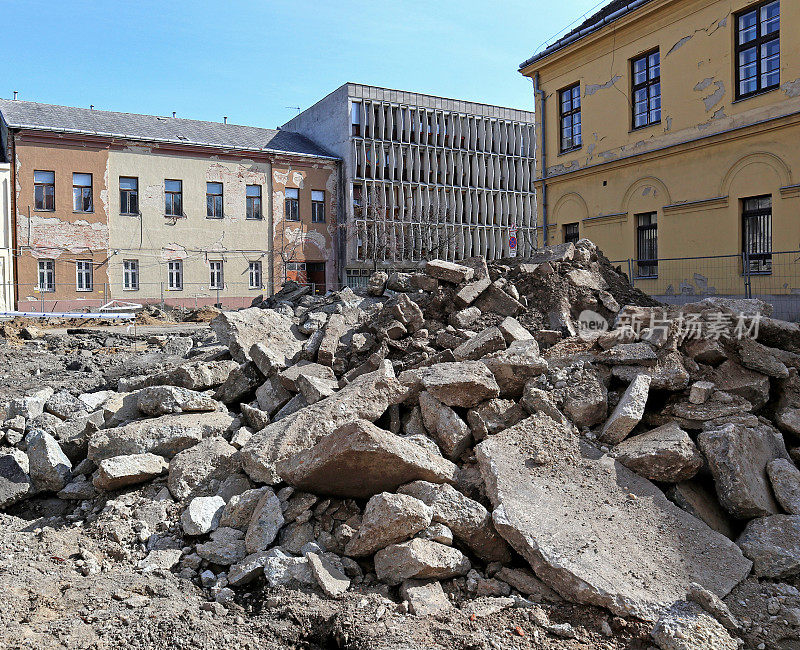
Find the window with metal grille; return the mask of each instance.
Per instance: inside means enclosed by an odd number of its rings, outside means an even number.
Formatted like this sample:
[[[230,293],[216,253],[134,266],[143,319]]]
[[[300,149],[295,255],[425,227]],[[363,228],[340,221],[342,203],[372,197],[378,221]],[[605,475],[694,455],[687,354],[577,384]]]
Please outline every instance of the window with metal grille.
[[[246,185],[246,219],[262,219],[262,189],[261,185]]]
[[[632,60],[633,128],[635,129],[659,123],[661,118],[660,52],[657,50]]]
[[[560,104],[560,147],[561,153],[580,148],[582,143],[581,107],[580,82],[559,92]]]
[[[223,266],[223,261],[209,261],[210,275],[210,289],[221,289],[224,287]]]
[[[207,208],[207,218],[223,218],[223,184],[218,182],[207,182],[207,190],[206,194]]]
[[[325,222],[325,191],[320,191],[312,190],[312,222],[322,223]]]
[[[637,273],[638,277],[657,277],[658,273],[657,225],[657,213],[653,212],[636,215],[637,225]]]
[[[52,259],[40,259],[38,262],[38,290],[41,292],[55,292],[55,261]]]
[[[127,291],[134,291],[139,289],[139,265],[138,260],[132,259],[123,260],[123,289]]]
[[[76,291],[92,291],[93,287],[93,266],[91,260],[78,260],[76,263]]]
[[[260,289],[263,287],[262,282],[262,263],[259,261],[252,261],[248,263],[249,279],[249,289]]]
[[[165,214],[168,216],[182,216],[182,180],[165,180]]]
[[[85,173],[73,173],[73,208],[75,212],[93,212],[92,197],[92,175]]]
[[[772,229],[771,225],[772,209],[771,195],[743,199],[742,204],[743,223],[742,228],[743,251],[745,260],[745,269],[752,273],[772,273]]]
[[[124,215],[138,215],[138,179],[134,177],[120,177],[119,181],[120,197],[120,213]]]
[[[181,260],[174,260],[169,262],[168,263],[168,290],[182,290],[183,286],[182,282],[183,276],[183,266]]]
[[[577,243],[579,239],[579,223],[569,223],[563,225],[564,237],[564,243]]]
[[[287,188],[285,191],[285,219],[288,221],[300,221],[299,210],[299,189]]]
[[[34,171],[34,192],[35,196],[34,207],[35,210],[55,210],[54,197],[54,171]]]
[[[736,39],[735,43],[737,99],[745,98],[778,87],[780,83],[780,0],[772,0],[736,15]]]

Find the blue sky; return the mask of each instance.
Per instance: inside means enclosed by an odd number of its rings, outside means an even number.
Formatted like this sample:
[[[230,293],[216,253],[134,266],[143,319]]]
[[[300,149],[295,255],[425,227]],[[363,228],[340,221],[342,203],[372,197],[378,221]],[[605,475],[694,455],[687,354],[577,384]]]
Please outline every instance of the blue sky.
[[[221,121],[226,114],[230,122],[275,128],[298,112],[289,107],[307,107],[346,81],[357,82],[527,109],[532,107],[531,83],[517,73],[518,64],[534,53],[543,42],[602,2],[595,0],[463,0],[372,2],[361,0],[207,1],[3,0],[5,61],[0,74],[0,97],[9,98],[16,89],[20,99],[120,111],[166,115],[175,110],[180,117]]]

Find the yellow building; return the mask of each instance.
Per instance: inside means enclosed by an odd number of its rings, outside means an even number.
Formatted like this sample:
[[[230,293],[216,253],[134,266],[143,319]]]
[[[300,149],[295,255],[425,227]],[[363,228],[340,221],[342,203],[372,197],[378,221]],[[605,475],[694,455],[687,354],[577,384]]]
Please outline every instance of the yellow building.
[[[800,2],[789,0],[614,0],[591,18],[520,66],[520,72],[533,80],[536,104],[538,220],[548,245],[587,237],[630,272],[636,287],[676,303],[706,294],[770,296],[783,316],[796,316],[792,298],[800,287],[800,97]]]

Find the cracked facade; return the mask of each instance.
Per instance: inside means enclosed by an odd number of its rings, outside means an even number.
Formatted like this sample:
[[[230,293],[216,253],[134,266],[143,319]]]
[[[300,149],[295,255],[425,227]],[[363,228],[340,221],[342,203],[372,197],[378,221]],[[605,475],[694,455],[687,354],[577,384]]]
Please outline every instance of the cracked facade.
[[[352,286],[364,284],[374,267],[412,268],[417,261],[434,256],[452,260],[478,255],[493,259],[509,256],[509,237],[516,232],[519,255],[529,254],[536,242],[535,198],[533,184],[533,114],[525,111],[349,83],[345,84],[283,126],[287,130],[302,133],[342,159],[342,187],[340,213],[347,216],[339,236],[346,283]]]
[[[800,149],[795,145],[800,135],[800,46],[794,36],[800,24],[800,3],[744,0],[650,0],[634,3],[618,2],[521,66],[520,73],[533,79],[540,91],[536,96],[538,222],[547,226],[539,243],[556,243],[579,236],[593,239],[612,260],[631,260],[637,286],[656,295],[740,292],[742,263],[734,258],[746,251],[756,259],[753,294],[789,294],[800,287],[800,272],[778,269],[778,252],[800,249],[800,175]],[[579,85],[581,142],[563,142],[561,130],[566,118],[561,91]],[[708,280],[709,268],[687,262],[671,263],[669,259],[731,254],[731,268]],[[755,47],[760,66],[749,83],[747,66],[737,70],[737,63],[752,57]],[[638,89],[658,97],[661,103],[641,103],[641,124],[636,124]],[[644,73],[635,76],[637,60],[651,63],[640,64]]]
[[[336,249],[338,161],[301,136],[270,130],[171,118],[110,113],[0,99],[5,158],[12,161],[8,180],[15,241],[6,245],[15,252],[17,309],[55,311],[99,306],[113,299],[134,302],[158,302],[195,307],[224,301],[225,306],[246,306],[261,295],[278,289],[287,278],[309,283],[320,293],[337,283]],[[0,274],[5,268],[0,254]],[[0,168],[0,186],[5,181]]]

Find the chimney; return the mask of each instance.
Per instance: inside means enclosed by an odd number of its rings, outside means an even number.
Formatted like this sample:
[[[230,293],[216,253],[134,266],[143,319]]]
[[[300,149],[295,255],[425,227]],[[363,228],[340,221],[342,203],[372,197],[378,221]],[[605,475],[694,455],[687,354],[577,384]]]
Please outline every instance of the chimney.
[[[225,124],[227,124],[227,121],[228,117],[226,116],[223,117],[224,123]]]
[[[17,99],[18,91],[13,91],[13,99],[15,100]]]
[[[173,111],[172,113],[172,117],[175,118],[176,116],[176,111]]]
[[[94,105],[90,105],[90,110],[93,110],[94,109]]]

